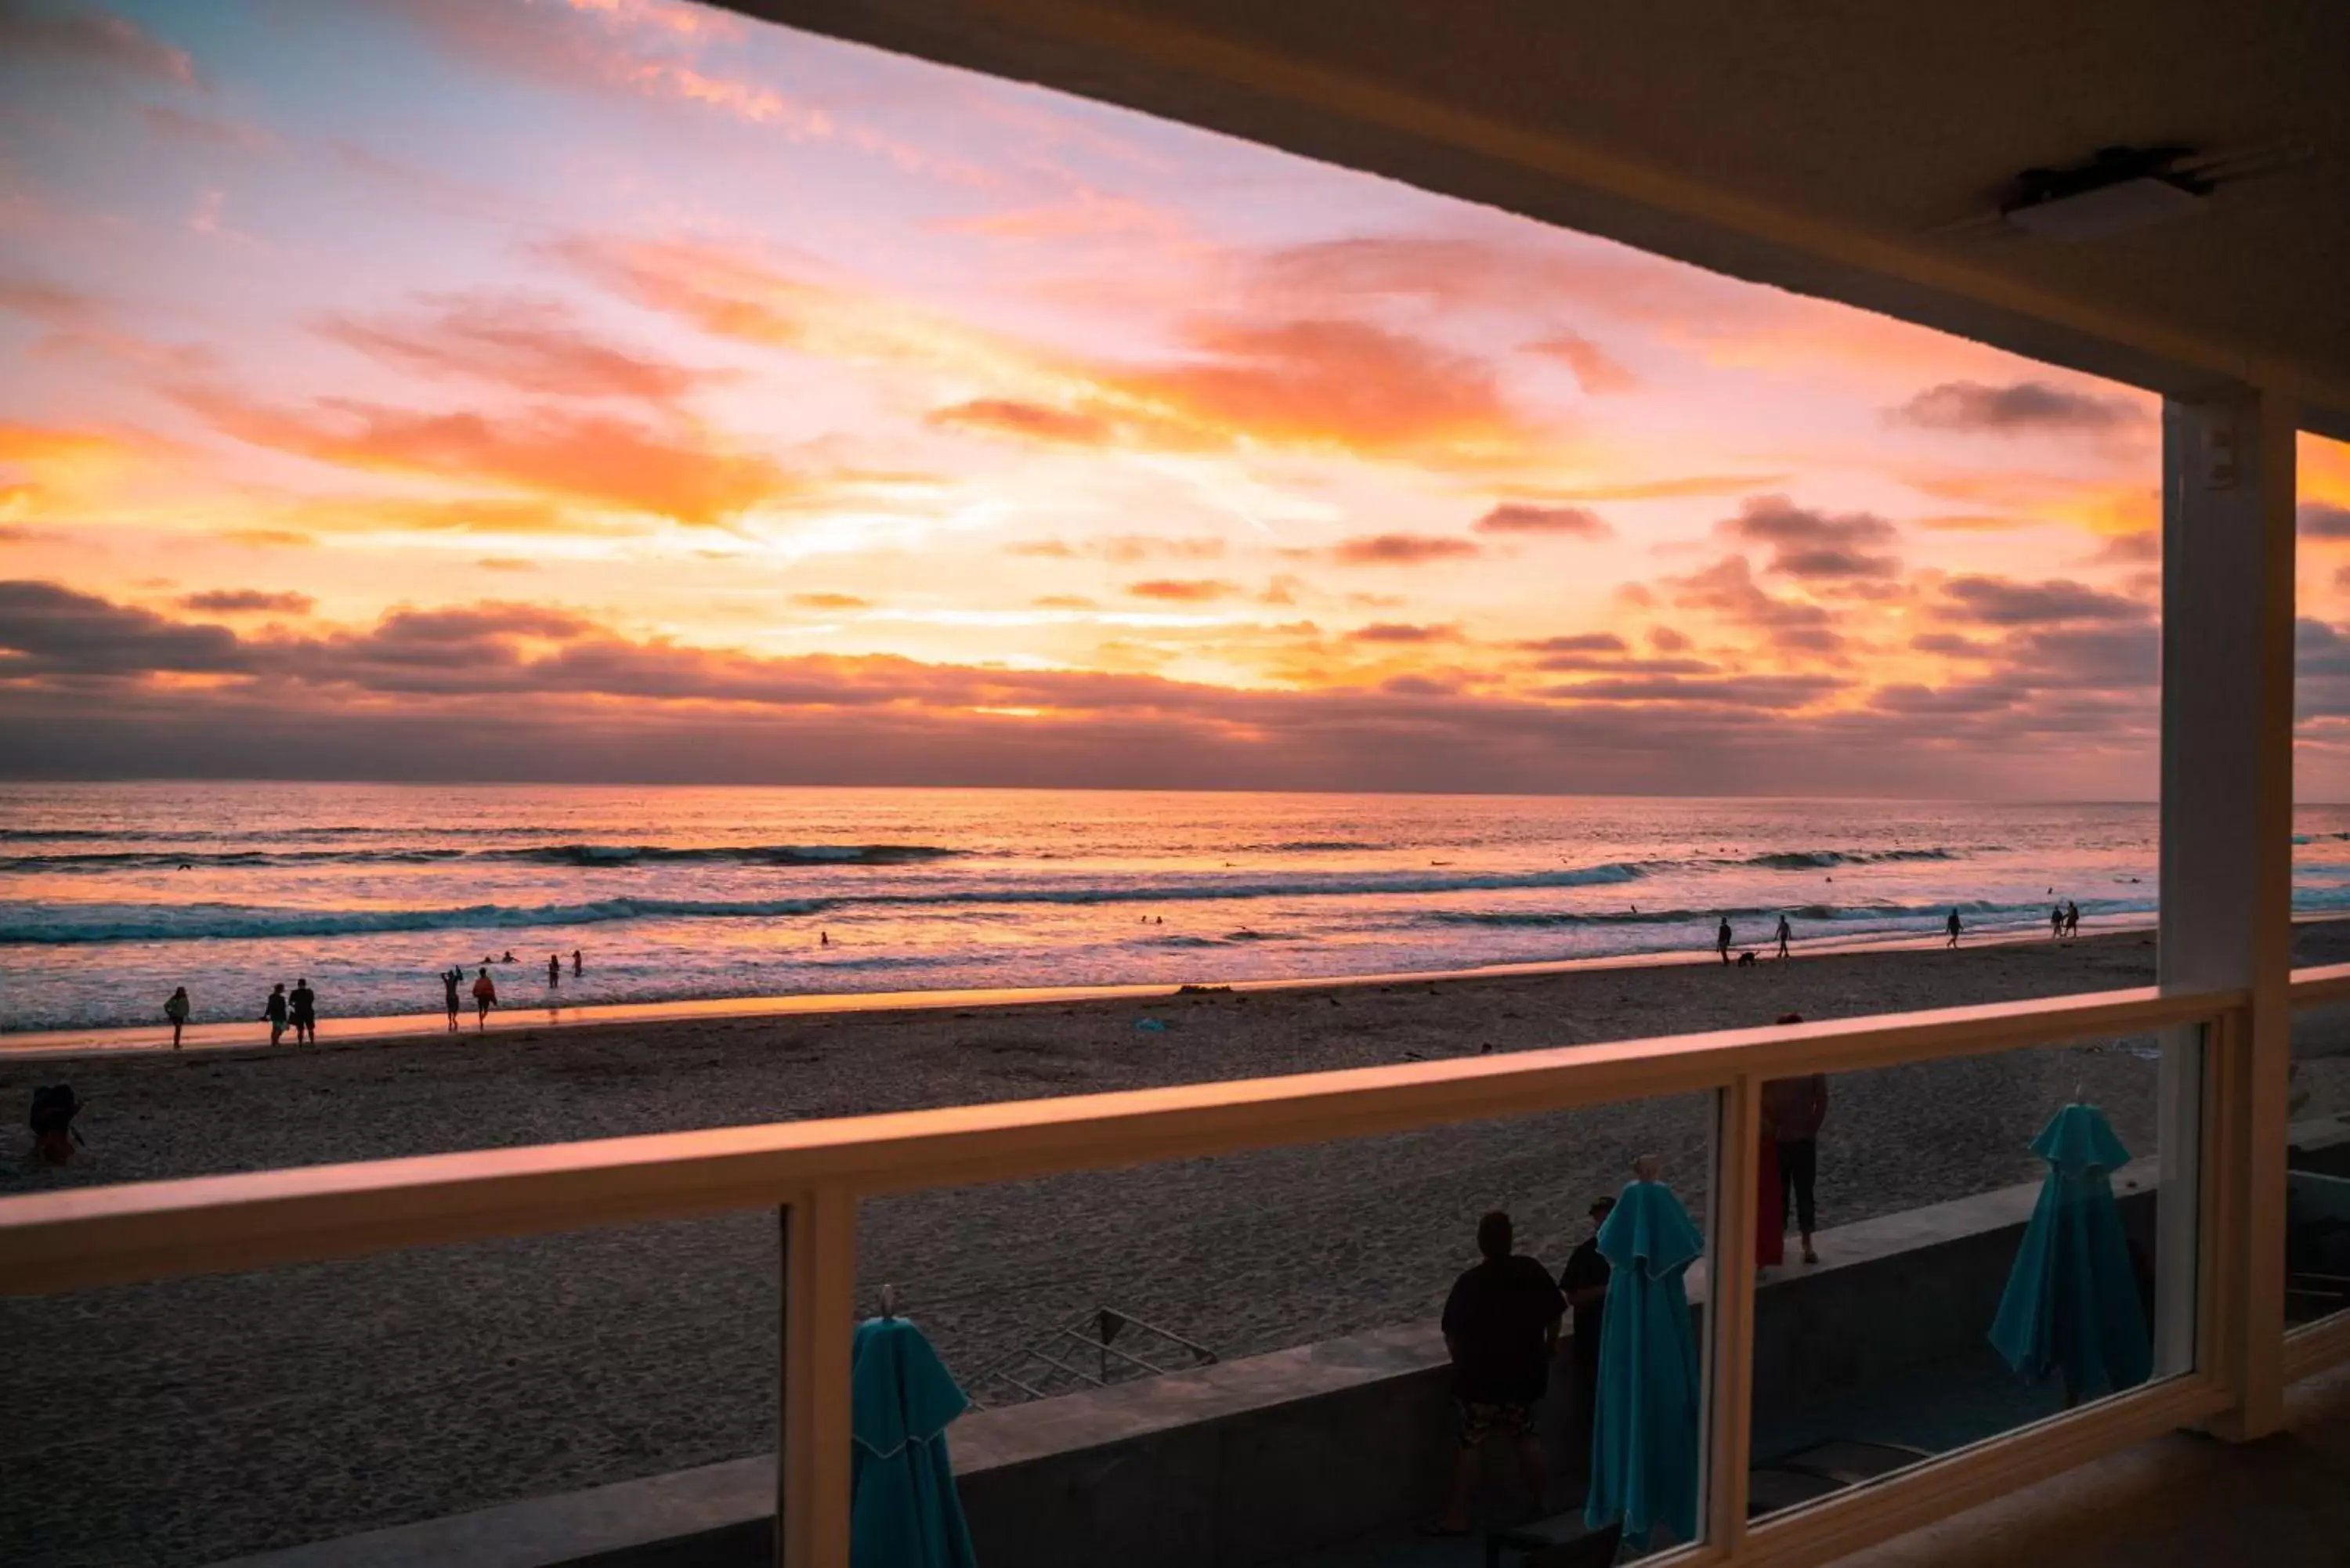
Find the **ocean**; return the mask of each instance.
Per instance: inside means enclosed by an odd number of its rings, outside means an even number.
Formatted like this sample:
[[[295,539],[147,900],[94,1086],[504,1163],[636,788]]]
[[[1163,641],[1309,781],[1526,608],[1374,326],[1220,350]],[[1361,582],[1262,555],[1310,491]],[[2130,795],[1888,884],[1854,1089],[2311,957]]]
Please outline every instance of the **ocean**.
[[[256,1017],[272,982],[308,978],[326,1017],[438,1011],[441,970],[494,961],[504,1000],[544,1005],[547,956],[565,958],[556,1000],[567,1004],[833,992],[1331,976],[1709,950],[1725,913],[1742,946],[1762,947],[1782,911],[1801,946],[1932,936],[1953,907],[1975,933],[2043,930],[2052,898],[2077,901],[2086,926],[2145,922],[2155,909],[2157,814],[2150,805],[2002,805],[1738,800],[978,790],[133,783],[0,785],[0,1031],[155,1023],[173,986],[188,986],[198,1022]],[[2307,909],[2350,909],[2350,807],[2323,805],[2297,814],[2296,903]]]

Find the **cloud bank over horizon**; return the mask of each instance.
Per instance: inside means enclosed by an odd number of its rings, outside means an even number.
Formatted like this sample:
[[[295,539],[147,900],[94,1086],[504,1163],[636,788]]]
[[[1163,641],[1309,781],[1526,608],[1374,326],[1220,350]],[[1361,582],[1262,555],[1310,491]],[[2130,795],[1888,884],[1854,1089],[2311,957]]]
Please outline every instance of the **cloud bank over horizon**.
[[[2149,395],[1376,179],[1029,88],[968,76],[667,0],[404,0],[286,7],[14,0],[0,22],[0,712],[10,773],[2143,798],[2154,790],[2159,598],[2158,404]],[[2303,441],[2303,793],[2350,791],[2350,448]]]

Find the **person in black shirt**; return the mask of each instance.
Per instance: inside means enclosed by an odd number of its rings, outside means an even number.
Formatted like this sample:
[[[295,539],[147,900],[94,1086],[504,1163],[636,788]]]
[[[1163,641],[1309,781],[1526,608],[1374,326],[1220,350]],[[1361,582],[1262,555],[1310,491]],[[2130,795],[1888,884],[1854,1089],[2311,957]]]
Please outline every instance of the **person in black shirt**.
[[[1586,1438],[1595,1412],[1598,1358],[1610,1265],[1598,1251],[1596,1234],[1616,1204],[1614,1199],[1602,1196],[1589,1207],[1594,1232],[1573,1251],[1558,1282],[1572,1312],[1571,1342],[1576,1375],[1577,1420]]]
[[[290,1005],[290,1020],[298,1044],[316,1044],[316,994],[305,978],[300,978],[288,998]]]
[[[1459,1276],[1447,1300],[1441,1327],[1453,1368],[1460,1452],[1448,1511],[1430,1533],[1460,1536],[1468,1531],[1468,1512],[1478,1478],[1479,1451],[1488,1438],[1500,1434],[1515,1444],[1525,1485],[1539,1509],[1545,1496],[1545,1472],[1536,1413],[1546,1388],[1549,1364],[1555,1354],[1565,1303],[1543,1264],[1513,1251],[1513,1231],[1508,1215],[1496,1210],[1482,1217],[1476,1241],[1483,1261]]]

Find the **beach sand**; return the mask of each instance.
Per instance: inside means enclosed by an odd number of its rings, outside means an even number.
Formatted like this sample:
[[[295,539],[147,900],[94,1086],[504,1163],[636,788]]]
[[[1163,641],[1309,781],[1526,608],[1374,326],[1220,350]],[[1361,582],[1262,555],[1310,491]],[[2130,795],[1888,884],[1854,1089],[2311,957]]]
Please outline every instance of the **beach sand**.
[[[13,1418],[0,1428],[0,1563],[185,1564],[764,1450],[775,1441],[776,1220],[761,1213],[451,1248],[265,1272],[0,1303]],[[2137,985],[2152,980],[2152,938],[2131,932],[2073,943],[1820,956],[1743,970],[1685,963],[1494,979],[962,1011],[708,1020],[354,1044],[325,1047],[0,1061],[0,1105],[21,1107],[35,1083],[69,1081],[88,1101],[89,1160],[62,1173],[0,1161],[5,1191],[1282,1074],[1767,1023],[1785,1011],[1826,1018]],[[874,1200],[863,1207],[862,1301],[889,1281],[962,1376],[1101,1304],[1189,1335],[1227,1358],[1434,1314],[1487,1207],[1510,1208],[1524,1248],[1555,1267],[1637,1151],[1664,1154],[1668,1178],[1700,1214],[1712,1111],[1704,1097],[1682,1097],[1235,1157]],[[2081,1082],[2137,1153],[2151,1154],[2156,1065],[2140,1040],[2066,1046],[1839,1076],[1820,1156],[1823,1226],[2037,1178],[2027,1141]],[[2350,1110],[2350,1058],[2305,1063],[2303,1117]],[[2301,963],[2350,961],[2350,923],[2301,928]]]

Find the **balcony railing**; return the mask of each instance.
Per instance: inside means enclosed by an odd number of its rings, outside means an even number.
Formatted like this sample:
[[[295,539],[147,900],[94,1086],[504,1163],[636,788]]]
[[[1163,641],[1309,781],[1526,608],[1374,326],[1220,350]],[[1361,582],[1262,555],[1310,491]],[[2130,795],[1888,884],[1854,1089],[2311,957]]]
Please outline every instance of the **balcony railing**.
[[[1245,1081],[76,1189],[0,1200],[0,1293],[33,1294],[372,1254],[409,1248],[768,1208],[782,1216],[785,1262],[779,1554],[789,1568],[838,1568],[847,1562],[849,1480],[848,1329],[854,1316],[858,1199],[871,1195],[1145,1164],[1695,1092],[1716,1096],[1713,1256],[1752,1256],[1762,1082],[2158,1031],[2189,1064],[2185,1149],[2163,1151],[2162,1182],[2189,1195],[2189,1245],[2162,1250],[2160,1299],[2179,1303],[2192,1339],[2154,1384],[1958,1451],[1820,1504],[1749,1525],[1746,1505],[1754,1293],[1751,1269],[1717,1269],[1706,1313],[1705,1537],[1688,1562],[1814,1563],[1891,1536],[2162,1431],[2214,1417],[2236,1400],[2224,1347],[2247,1293],[2225,1265],[2237,1252],[2227,1231],[2251,1158],[2225,1130],[2242,1124],[2227,1100],[2250,1039],[2248,992],[2149,989]],[[2296,1334],[2285,1355],[2294,1376],[2350,1355],[2350,1327],[2328,1321]],[[2295,1003],[2350,998],[2350,965],[2295,975]]]

